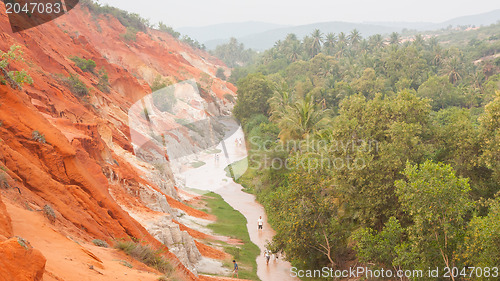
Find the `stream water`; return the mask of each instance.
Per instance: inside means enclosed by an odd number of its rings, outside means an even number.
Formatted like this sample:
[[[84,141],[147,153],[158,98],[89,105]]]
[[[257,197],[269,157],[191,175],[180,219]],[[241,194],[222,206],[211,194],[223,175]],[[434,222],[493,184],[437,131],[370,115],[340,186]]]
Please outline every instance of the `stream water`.
[[[280,257],[276,260],[273,255],[268,265],[266,263],[264,253],[266,243],[271,240],[275,233],[271,227],[267,222],[267,218],[263,206],[256,202],[254,195],[246,193],[242,191],[242,186],[236,183],[229,177],[224,169],[229,165],[247,157],[247,152],[244,144],[238,144],[237,139],[244,140],[244,133],[235,121],[230,121],[225,124],[228,128],[232,126],[232,130],[227,130],[232,134],[225,137],[224,144],[220,144],[217,148],[221,151],[218,155],[217,161],[215,154],[203,154],[199,156],[197,160],[206,163],[203,166],[186,170],[180,175],[186,186],[190,188],[207,191],[211,191],[219,193],[226,202],[245,216],[247,220],[247,227],[251,241],[260,248],[261,253],[257,258],[257,273],[259,278],[263,281],[279,281],[298,280],[300,279],[291,277],[291,264]],[[263,230],[258,230],[258,219],[260,215],[264,220]]]

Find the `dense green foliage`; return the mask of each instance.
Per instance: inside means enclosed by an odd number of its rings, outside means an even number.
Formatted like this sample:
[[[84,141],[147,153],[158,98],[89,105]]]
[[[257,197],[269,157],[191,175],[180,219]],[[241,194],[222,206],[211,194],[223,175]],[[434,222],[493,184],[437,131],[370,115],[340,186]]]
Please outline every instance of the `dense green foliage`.
[[[103,68],[101,68],[98,73],[99,81],[97,85],[97,87],[100,91],[108,93],[110,92],[110,88],[109,77],[107,71]]]
[[[166,25],[162,22],[159,22],[158,25],[158,29],[161,31],[168,33],[174,37],[176,39],[180,37],[180,33],[176,31],[171,27]]]
[[[24,69],[19,71],[8,71],[9,66],[12,62],[19,61],[23,61],[23,53],[20,46],[16,45],[12,45],[8,52],[4,52],[0,51],[0,84],[5,84],[8,82],[13,87],[20,87],[24,84],[32,84],[33,80],[29,74]]]
[[[492,37],[474,42],[488,53],[475,51],[471,44],[441,45],[439,37],[426,38],[419,34],[409,40],[394,32],[387,39],[377,34],[365,39],[355,30],[348,34],[323,34],[318,29],[301,40],[292,34],[261,55],[251,65],[233,70],[229,81],[238,81],[238,97],[234,115],[241,121],[249,143],[249,169],[238,181],[254,193],[267,210],[269,218],[277,233],[270,246],[277,250],[282,250],[293,264],[302,269],[318,269],[324,266],[341,269],[356,261],[373,268],[426,270],[430,267],[498,266],[498,224],[500,168],[500,66],[493,55],[500,52],[497,48],[500,38]],[[498,24],[484,28],[489,31],[500,29]],[[423,280],[437,280],[424,275]]]
[[[225,62],[229,67],[233,67],[242,66],[248,64],[252,60],[255,55],[254,51],[246,49],[243,44],[238,42],[236,38],[232,37],[228,43],[217,46],[215,50],[211,52],[211,53],[219,58]]]
[[[95,16],[102,15],[111,15],[117,19],[126,29],[126,32],[120,35],[123,40],[127,42],[136,42],[136,33],[141,32],[147,33],[149,28],[153,28],[155,25],[151,23],[149,19],[142,18],[138,13],[132,13],[107,5],[109,4],[101,5],[98,1],[90,0],[81,0],[80,3],[89,9],[90,13]],[[160,22],[156,25],[158,30],[169,34],[178,40],[181,34],[173,29],[172,27],[166,25],[162,22]],[[204,45],[186,35],[180,40],[194,48],[205,49]],[[97,29],[101,31],[101,28],[96,21]]]
[[[232,255],[231,259],[236,259],[239,266],[239,277],[244,279],[257,280],[257,269],[256,258],[260,253],[259,249],[250,239],[246,226],[247,222],[244,216],[239,212],[234,209],[227,203],[223,200],[221,196],[212,192],[206,195],[204,201],[206,202],[209,209],[209,213],[217,217],[217,221],[208,225],[209,228],[219,235],[227,236],[241,241],[242,245],[225,245],[224,248],[226,252]],[[232,264],[226,266],[232,269]]]
[[[89,90],[83,81],[81,81],[77,75],[70,74],[70,76],[69,77],[65,77],[62,79],[64,83],[68,86],[72,93],[76,94],[78,96],[83,97],[88,95],[89,94]]]
[[[227,78],[225,74],[224,69],[219,67],[216,72],[216,77],[222,80],[227,80]]]
[[[121,9],[107,5],[102,5],[98,2],[91,0],[83,0],[79,2],[84,6],[88,8],[90,12],[97,15],[104,14],[109,14],[114,16],[124,26],[132,29],[145,32],[150,25],[149,21],[143,18],[137,13],[130,13]]]
[[[70,58],[74,63],[75,61],[76,66],[80,68],[81,70],[85,72],[89,72],[93,73],[95,69],[96,65],[95,61],[88,59],[89,60],[76,56],[74,56]]]
[[[186,35],[184,35],[181,40],[183,42],[194,48],[201,49],[201,50],[205,50],[206,48],[206,46]]]
[[[264,75],[257,73],[248,76],[238,82],[238,102],[233,111],[236,117],[241,120],[245,120],[255,114],[267,114],[269,107],[267,100],[271,97],[272,91],[271,84]]]
[[[172,82],[168,79],[164,78],[160,75],[157,75],[150,86],[150,87],[153,93],[154,92],[164,88],[172,84]]]
[[[136,28],[132,27],[127,27],[126,30],[126,32],[122,34],[120,34],[120,37],[123,41],[128,42],[135,42],[137,39],[137,34],[138,30]]]

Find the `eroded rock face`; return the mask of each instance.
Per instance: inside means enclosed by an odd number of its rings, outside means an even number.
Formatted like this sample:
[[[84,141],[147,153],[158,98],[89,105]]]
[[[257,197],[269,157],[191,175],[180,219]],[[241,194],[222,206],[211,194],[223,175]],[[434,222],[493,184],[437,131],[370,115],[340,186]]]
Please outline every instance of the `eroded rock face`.
[[[201,254],[196,246],[194,239],[185,231],[181,231],[178,225],[172,221],[170,217],[166,216],[156,221],[151,221],[147,223],[146,228],[150,234],[168,247],[171,252],[175,254],[182,264],[192,271],[193,273],[198,274],[195,266],[202,258]]]
[[[1,280],[8,281],[42,281],[45,268],[46,258],[41,253],[41,252],[31,247],[28,242],[19,237],[15,237],[0,243],[0,274]]]
[[[2,196],[0,194],[0,235],[6,237],[11,237],[13,236],[13,232],[11,223],[11,219],[8,213],[7,212],[6,207],[2,200]]]
[[[225,96],[236,96],[236,87],[215,77],[216,70],[221,67],[229,71],[218,59],[200,51],[193,50],[166,33],[150,30],[145,33],[138,32],[138,41],[129,45],[119,37],[126,28],[115,18],[109,15],[94,15],[83,4],[75,8],[70,17],[62,17],[52,24],[43,25],[22,35],[11,33],[7,16],[0,4],[0,51],[7,51],[11,46],[21,45],[24,60],[13,63],[11,70],[26,70],[35,82],[31,85],[24,85],[22,90],[15,90],[6,85],[0,85],[0,165],[8,170],[20,192],[38,202],[49,204],[58,214],[58,223],[85,239],[139,238],[158,248],[160,244],[125,208],[146,215],[157,212],[175,215],[181,202],[171,202],[170,197],[180,200],[174,185],[174,178],[168,166],[158,169],[147,162],[140,163],[134,153],[127,112],[134,103],[151,93],[150,84],[159,76],[171,81],[197,79],[204,75],[212,77],[210,85],[201,81],[208,99],[216,101],[207,109],[210,115],[229,114],[233,104]],[[37,250],[16,246],[17,241],[5,240],[14,235],[10,220],[0,199],[0,277],[9,276],[10,280],[40,280],[45,260]],[[166,231],[159,226],[153,229],[163,235],[164,240],[191,270],[200,255],[193,239],[174,225]],[[84,72],[70,60],[74,56],[91,59],[109,75],[110,90],[104,92],[96,87],[99,77],[94,73]],[[77,76],[90,91],[84,98],[72,92],[61,77]],[[43,142],[33,140],[32,134],[36,131],[45,137]],[[180,264],[178,269],[194,281],[195,277]],[[26,274],[12,275],[6,271],[20,270]],[[179,52],[190,55],[189,63]],[[114,199],[109,190],[119,191]],[[178,263],[175,257],[168,253],[173,263]],[[161,177],[150,171],[161,172]]]
[[[168,169],[168,176],[166,176],[162,173],[155,173],[148,177],[147,178],[150,182],[154,183],[162,192],[168,195],[177,200],[180,200],[178,193],[175,189],[175,185],[173,180],[174,176],[170,169],[170,165],[166,166]]]
[[[140,190],[139,193],[141,201],[149,208],[152,210],[165,213],[174,215],[176,212],[171,208],[166,199],[164,195],[154,189],[143,186]]]

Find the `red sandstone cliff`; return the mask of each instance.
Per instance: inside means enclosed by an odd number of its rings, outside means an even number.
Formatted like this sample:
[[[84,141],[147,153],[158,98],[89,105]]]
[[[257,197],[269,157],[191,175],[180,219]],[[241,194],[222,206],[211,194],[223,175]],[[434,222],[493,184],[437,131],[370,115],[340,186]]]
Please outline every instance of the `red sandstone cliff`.
[[[165,33],[153,30],[138,33],[136,42],[126,42],[119,36],[127,30],[118,20],[108,15],[91,15],[85,7],[77,7],[68,14],[54,21],[29,30],[12,34],[4,6],[0,4],[0,50],[5,52],[14,44],[22,47],[24,62],[15,62],[10,67],[17,70],[25,69],[33,79],[33,85],[25,85],[22,90],[16,90],[7,85],[0,85],[0,175],[3,183],[0,189],[0,280],[117,280],[158,280],[159,274],[155,270],[147,268],[116,250],[96,247],[90,241],[101,238],[111,244],[117,239],[135,239],[165,250],[165,255],[176,265],[180,278],[191,280],[213,280],[209,277],[198,277],[191,266],[194,251],[207,258],[224,259],[226,254],[191,238],[205,238],[204,234],[170,220],[173,236],[181,235],[184,240],[194,242],[188,257],[170,251],[146,230],[141,219],[152,217],[170,217],[179,210],[187,215],[210,220],[211,216],[182,204],[167,173],[163,181],[151,182],[143,172],[151,167],[135,159],[130,137],[127,112],[133,104],[151,92],[149,85],[159,75],[174,82],[194,78],[217,101],[219,114],[227,113],[231,106],[222,96],[235,94],[235,86],[214,77],[216,69],[224,66],[222,62],[203,51],[194,49]],[[95,73],[84,72],[69,59],[74,56],[95,60],[98,69],[103,68],[108,72],[111,89],[108,94],[97,89],[98,77]],[[89,96],[80,97],[72,93],[61,77],[65,77],[76,74],[90,90]],[[43,207],[50,204],[57,220],[50,222],[43,214]],[[44,135],[46,143],[33,140],[32,135],[35,130]],[[133,267],[125,267],[116,261],[127,260]]]

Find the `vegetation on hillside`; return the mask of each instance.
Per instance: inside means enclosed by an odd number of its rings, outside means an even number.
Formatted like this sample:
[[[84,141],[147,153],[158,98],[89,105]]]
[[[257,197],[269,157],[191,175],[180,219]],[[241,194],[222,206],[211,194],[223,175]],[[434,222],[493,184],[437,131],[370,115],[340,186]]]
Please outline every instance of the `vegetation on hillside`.
[[[88,8],[91,13],[96,16],[101,15],[111,15],[117,19],[126,29],[125,33],[121,34],[122,39],[127,42],[136,42],[136,33],[141,32],[148,33],[148,29],[155,28],[160,31],[165,32],[178,39],[180,38],[180,33],[175,31],[172,27],[168,26],[162,22],[159,22],[156,26],[147,19],[142,18],[138,13],[131,13],[115,7],[110,6],[107,4],[103,5],[96,1],[92,0],[83,0],[79,2],[84,6]],[[202,49],[206,49],[204,45],[186,35],[180,40],[194,48]],[[100,30],[101,26],[97,26],[98,30]],[[98,25],[97,21],[95,25]]]
[[[215,223],[208,225],[209,228],[219,235],[227,236],[240,241],[242,245],[227,245],[223,248],[227,253],[231,254],[232,258],[225,261],[225,265],[231,269],[232,269],[232,264],[230,264],[230,260],[236,259],[238,261],[239,269],[239,277],[243,279],[258,280],[256,258],[260,253],[259,248],[251,242],[246,226],[247,222],[244,216],[239,212],[234,209],[227,203],[223,200],[221,196],[212,192],[206,195],[204,201],[206,202],[209,209],[209,213],[217,217],[217,221]]]
[[[20,88],[24,84],[32,84],[33,80],[29,74],[23,69],[19,71],[17,70],[10,70],[10,63],[17,61],[24,61],[23,57],[23,53],[20,46],[16,45],[12,45],[8,52],[4,52],[0,51],[0,84],[5,84],[9,83],[10,86],[14,88]]]
[[[348,34],[323,34],[317,30],[301,40],[292,34],[258,57],[248,66],[234,70],[229,80],[238,82],[238,99],[233,113],[241,121],[248,140],[250,169],[239,181],[254,192],[267,211],[271,222],[277,233],[270,245],[275,251],[282,250],[293,265],[303,269],[327,267],[343,270],[357,261],[371,268],[399,269],[458,268],[498,265],[498,210],[500,194],[500,114],[500,87],[499,38],[478,39],[470,44],[441,44],[439,38],[418,35],[402,43],[400,34],[395,33],[385,40],[380,34],[365,38],[355,30]],[[498,24],[484,28],[491,31],[500,29]],[[424,275],[420,280],[437,280]],[[494,280],[489,277],[483,275],[483,280]]]
[[[256,56],[256,52],[249,49],[245,49],[244,45],[238,42],[236,38],[232,37],[227,44],[218,45],[215,50],[210,53],[219,58],[226,63],[229,67],[238,67],[246,65]]]
[[[74,56],[70,58],[76,65],[78,67],[83,71],[85,72],[89,72],[93,73],[95,69],[96,65],[95,61],[88,59],[89,60],[76,56]]]
[[[160,272],[166,274],[167,277],[169,277],[175,273],[175,268],[163,255],[163,250],[156,250],[152,248],[148,245],[144,245],[140,243],[131,241],[120,240],[116,242],[114,247],[126,253],[126,254],[143,263],[158,270]]]

